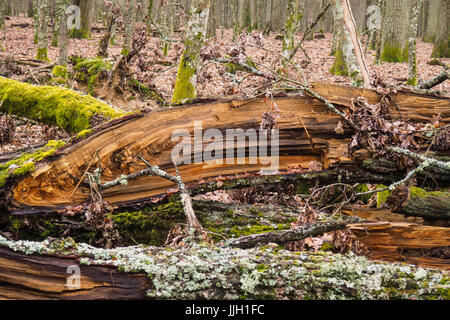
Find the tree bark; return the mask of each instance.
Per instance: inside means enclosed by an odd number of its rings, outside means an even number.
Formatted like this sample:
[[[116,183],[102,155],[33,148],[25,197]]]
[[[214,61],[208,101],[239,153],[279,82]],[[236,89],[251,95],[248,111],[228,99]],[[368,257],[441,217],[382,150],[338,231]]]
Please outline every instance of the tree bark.
[[[196,84],[196,73],[201,64],[200,51],[204,43],[209,18],[210,0],[194,0],[188,17],[187,34],[185,42],[185,48],[179,66],[173,95],[172,102],[176,104],[185,103],[197,97]]]
[[[43,61],[48,61],[48,55],[47,51],[48,45],[48,0],[38,0],[39,23],[38,40],[38,46],[36,59]]]
[[[68,1],[64,0],[61,7],[62,11],[61,16],[61,24],[59,36],[60,37],[59,42],[59,49],[58,64],[64,66],[66,66],[68,61],[68,46],[69,42],[68,38],[67,17],[66,11],[67,7]]]
[[[384,2],[382,23],[381,40],[381,46],[380,57],[381,61],[390,62],[404,62],[408,60],[408,52],[407,48],[409,12],[410,12],[410,2],[407,0],[390,0]]]
[[[450,1],[440,0],[438,27],[436,35],[436,39],[431,57],[440,58],[450,58]]]
[[[416,86],[418,82],[417,77],[417,70],[416,47],[416,41],[418,26],[418,20],[423,1],[424,0],[415,0],[413,3],[412,10],[410,14],[409,34],[408,47],[408,79],[407,84],[414,86]]]

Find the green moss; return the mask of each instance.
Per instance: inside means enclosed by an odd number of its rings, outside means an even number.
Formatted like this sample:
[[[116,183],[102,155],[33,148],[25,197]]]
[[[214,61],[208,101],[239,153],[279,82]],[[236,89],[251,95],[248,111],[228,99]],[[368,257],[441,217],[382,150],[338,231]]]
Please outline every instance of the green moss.
[[[92,133],[92,129],[87,129],[85,130],[84,130],[78,133],[76,137],[77,139],[86,137],[88,136]]]
[[[230,232],[233,237],[238,237],[250,235],[263,233],[273,231],[285,230],[290,229],[290,224],[279,224],[275,226],[259,225],[251,225],[243,227],[236,226],[232,228],[231,228]]]
[[[235,74],[237,70],[238,71],[247,71],[245,68],[232,62],[225,64],[226,68],[226,71],[232,74]],[[247,58],[244,63],[251,67],[255,69],[257,69],[256,65],[255,64],[252,60],[251,58]]]
[[[396,63],[400,63],[408,61],[408,48],[403,49],[403,50],[400,48],[395,46],[385,45],[385,46],[382,51],[381,56],[381,61],[388,62]]]
[[[74,68],[77,72],[76,77],[77,80],[87,83],[88,89],[88,93],[92,94],[94,93],[94,89],[97,83],[97,80],[101,72],[109,70],[113,67],[112,63],[100,57],[94,58],[88,58],[86,59],[78,57],[74,57],[72,60],[74,64]]]
[[[324,242],[320,248],[321,251],[332,251],[336,248],[335,247],[332,242],[325,241],[327,242]]]
[[[68,75],[68,71],[66,66],[57,65],[53,68],[52,73],[52,75],[55,77],[67,79]]]
[[[25,154],[18,158],[9,161],[3,164],[0,164],[0,188],[5,184],[9,177],[15,177],[27,174],[33,172],[35,169],[35,163],[55,154],[56,150],[62,147],[67,143],[61,140],[52,140],[47,143],[47,145],[39,149],[31,154]]]
[[[71,133],[76,133],[91,128],[91,120],[95,115],[100,116],[107,120],[117,118],[124,115],[124,113],[117,111],[110,106],[90,96],[71,90],[59,87],[41,86],[36,86],[1,77],[0,78],[0,112],[22,116],[49,125],[55,125]]]
[[[348,68],[345,61],[343,51],[339,49],[340,50],[336,50],[334,62],[332,68],[330,69],[330,73],[339,76],[348,76]]]
[[[114,223],[116,224],[120,234],[125,244],[129,245],[138,243],[159,246],[163,245],[170,230],[174,227],[176,223],[181,223],[185,222],[185,218],[181,203],[174,198],[169,203],[161,205],[153,209],[136,212],[126,212],[114,214],[110,216]]]
[[[449,34],[447,41],[439,41],[435,43],[431,57],[436,58],[450,58],[450,36]]]
[[[69,38],[84,39],[89,39],[91,36],[89,31],[88,30],[78,29],[74,28],[69,31]]]
[[[355,189],[355,191],[358,193],[362,193],[370,191],[367,185],[368,184],[359,184]],[[362,200],[364,204],[367,204],[372,195],[373,194],[371,194],[367,195],[361,196],[361,200]]]
[[[184,104],[197,97],[195,85],[197,85],[193,81],[195,77],[196,70],[189,61],[191,59],[184,53],[182,57],[180,62],[174,91],[172,99],[172,103],[177,104]]]
[[[136,90],[140,91],[141,92],[145,95],[151,97],[151,98],[156,100],[159,102],[164,104],[165,102],[163,98],[157,93],[153,90],[143,84],[139,81],[133,78],[132,78],[130,79],[129,80],[129,85]]]
[[[121,55],[126,56],[130,53],[130,50],[126,48],[123,48],[121,52]]]
[[[387,191],[379,192],[377,194],[377,208],[380,208],[382,204],[386,202],[388,195],[389,197],[392,193],[392,191],[386,190]],[[377,189],[382,189],[387,187],[383,185],[377,185]]]
[[[67,81],[69,77],[69,74],[66,66],[57,65],[53,68],[52,73],[52,81],[57,83],[60,84],[65,84]]]
[[[36,59],[37,60],[48,62],[50,61],[48,57],[48,53],[47,48],[38,48],[37,52]]]
[[[413,186],[413,187],[410,188],[410,197],[413,198],[433,197],[440,198],[448,195],[447,193],[439,191],[427,191],[421,188]]]

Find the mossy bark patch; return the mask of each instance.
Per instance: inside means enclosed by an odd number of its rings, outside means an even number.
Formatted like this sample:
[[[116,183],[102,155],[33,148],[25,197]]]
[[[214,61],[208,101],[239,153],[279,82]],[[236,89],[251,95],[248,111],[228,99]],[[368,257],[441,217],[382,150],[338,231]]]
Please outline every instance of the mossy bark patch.
[[[120,111],[118,111],[107,104],[90,96],[71,90],[59,87],[41,86],[32,85],[1,77],[0,78],[0,112],[21,116],[50,125],[55,125],[71,133],[77,133],[92,127],[91,121],[99,116],[105,120],[117,118],[125,114]]]
[[[65,142],[58,140],[52,140],[47,143],[47,145],[30,154],[25,154],[18,158],[9,161],[3,164],[0,164],[0,187],[2,187],[10,177],[14,177],[21,176],[34,171],[35,169],[35,163],[55,154],[56,150],[64,146]]]

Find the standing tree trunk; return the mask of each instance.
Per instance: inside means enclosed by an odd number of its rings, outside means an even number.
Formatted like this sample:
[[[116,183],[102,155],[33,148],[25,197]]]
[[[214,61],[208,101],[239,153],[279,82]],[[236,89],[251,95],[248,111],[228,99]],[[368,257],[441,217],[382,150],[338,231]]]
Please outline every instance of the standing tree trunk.
[[[408,78],[407,84],[414,86],[418,85],[417,84],[417,72],[416,49],[416,39],[418,27],[418,20],[423,0],[414,0],[414,1],[410,17],[409,35],[408,46],[408,63],[409,67]]]
[[[439,19],[439,15],[441,0],[425,0],[422,12],[421,26],[422,40],[423,42],[427,42],[434,43],[436,39],[436,34],[438,29],[438,25],[440,25]]]
[[[186,102],[197,97],[196,86],[196,73],[201,63],[200,51],[204,43],[209,16],[210,4],[210,0],[193,0],[191,6],[189,13],[187,27],[187,34],[185,42],[185,48],[180,62],[175,86],[173,95],[172,102],[178,104]]]
[[[135,29],[136,7],[136,0],[127,0],[126,13],[125,37],[122,53],[122,55],[126,56],[130,52],[132,39]]]
[[[0,0],[0,30],[3,34],[2,36],[3,40],[6,40],[6,0]],[[4,51],[2,45],[2,50],[0,51]]]
[[[352,85],[359,86],[363,84],[364,80],[361,70],[354,52],[356,50],[350,33],[347,29],[344,14],[344,8],[342,0],[333,0],[332,3],[334,11],[334,17],[335,21],[337,48],[335,54],[335,59],[330,72],[335,75],[339,75],[350,76],[352,80]]]
[[[284,34],[282,46],[282,52],[283,56],[287,59],[291,57],[291,53],[295,47],[294,43],[295,41],[295,34],[299,28],[302,16],[301,11],[300,13],[298,9],[299,1],[297,0],[287,0],[287,17],[285,26],[284,30]],[[283,59],[283,64],[286,68],[287,61]]]
[[[39,23],[38,38],[38,46],[36,59],[43,61],[49,61],[48,56],[48,48],[47,50],[48,44],[48,0],[38,0]]]
[[[61,17],[61,23],[59,37],[59,48],[58,65],[65,66],[67,65],[68,59],[68,31],[67,20],[68,16],[66,12],[68,2],[67,0],[63,0],[62,3],[61,10],[62,8]]]
[[[207,31],[207,38],[214,37],[216,36],[216,31],[218,24],[218,0],[211,0],[210,11],[208,24]]]
[[[117,0],[113,0],[110,5],[109,12],[110,10],[110,14],[107,19],[107,29],[104,35],[100,41],[99,48],[99,50],[97,54],[98,57],[102,57],[107,58],[108,56],[108,48],[110,43],[112,39],[113,28],[116,24],[116,20],[119,9],[117,7]]]
[[[92,21],[92,17],[94,12],[94,0],[75,0],[73,3],[79,6],[81,15],[80,20],[81,18],[80,25],[80,29],[72,29],[70,33],[70,37],[72,38],[87,39],[91,38]]]
[[[65,0],[56,0],[56,3],[52,3],[53,6],[54,4],[54,8],[52,8],[52,17],[53,21],[52,38],[51,46],[54,47],[58,47],[60,30],[61,26],[61,23],[64,23],[64,20],[60,20],[62,19],[61,9],[62,10],[66,8]]]
[[[437,29],[436,39],[433,51],[431,57],[438,58],[446,58],[450,57],[450,0],[441,0],[439,9],[438,30]]]
[[[404,62],[408,60],[408,47],[407,49],[408,42],[408,26],[410,6],[410,1],[406,0],[388,0],[384,2],[381,38],[381,55],[380,57],[381,61],[390,62]]]

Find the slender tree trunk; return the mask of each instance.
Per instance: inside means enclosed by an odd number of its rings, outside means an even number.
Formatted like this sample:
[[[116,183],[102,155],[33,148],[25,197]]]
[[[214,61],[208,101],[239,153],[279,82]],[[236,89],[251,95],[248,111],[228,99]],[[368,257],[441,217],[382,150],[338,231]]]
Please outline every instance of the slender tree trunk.
[[[450,58],[450,0],[440,0],[438,27],[434,48],[431,56],[437,58]]]
[[[38,47],[36,59],[44,61],[48,61],[48,48],[47,50],[48,44],[48,0],[38,0],[39,21],[38,42]]]
[[[58,1],[54,4],[53,13],[51,13],[55,16],[53,18],[53,22],[52,39],[51,46],[56,47],[58,47],[59,35],[60,33],[61,23],[64,23],[64,20],[60,20],[62,19],[62,15],[60,11],[66,8],[65,0],[56,0]]]
[[[6,40],[6,0],[0,0],[0,33],[1,31],[3,35],[2,36],[3,40]],[[3,51],[2,49],[1,51]]]
[[[218,0],[211,0],[211,2],[209,18],[207,30],[207,38],[214,37],[216,36],[216,31],[218,24],[218,4]]]
[[[136,7],[136,0],[127,0],[126,15],[125,36],[125,37],[122,54],[126,55],[131,51],[131,47],[132,39],[135,29]]]
[[[177,104],[186,102],[197,97],[196,88],[196,73],[201,64],[200,51],[204,43],[209,16],[210,4],[210,0],[193,0],[191,4],[191,9],[188,18],[187,33],[184,52],[180,62],[175,86],[173,95],[172,102]]]
[[[284,30],[284,34],[282,46],[282,53],[285,58],[291,58],[291,53],[295,47],[295,34],[298,30],[300,26],[300,23],[302,16],[298,9],[299,0],[287,0],[287,17],[285,26]],[[286,66],[287,62],[286,60],[283,60],[283,65]]]
[[[418,26],[418,21],[421,8],[423,0],[414,0],[414,1],[410,16],[409,36],[408,45],[408,58],[409,72],[407,84],[414,86],[416,86],[418,82],[417,79],[417,72],[416,49],[416,41]]]
[[[338,42],[333,65],[330,71],[332,74],[350,76],[352,80],[352,84],[356,86],[362,85],[364,81],[362,74],[355,55],[355,47],[352,41],[350,32],[346,28],[344,16],[344,8],[341,0],[334,0],[332,1],[334,12],[336,31],[336,38]]]
[[[107,29],[104,35],[100,41],[99,48],[99,50],[96,56],[108,58],[108,48],[110,43],[112,39],[113,29],[116,24],[116,12],[117,0],[113,0],[111,4],[110,13],[110,14],[107,19]]]
[[[61,17],[61,23],[59,35],[59,48],[58,65],[66,66],[68,61],[68,30],[67,21],[68,15],[67,17],[66,10],[68,5],[68,1],[67,0],[63,0],[62,3],[61,10],[62,8]]]

